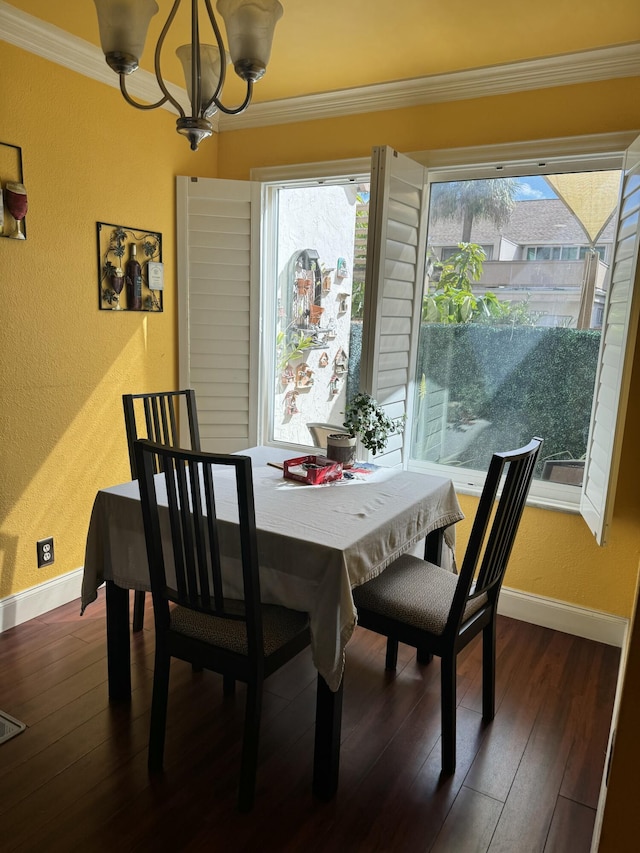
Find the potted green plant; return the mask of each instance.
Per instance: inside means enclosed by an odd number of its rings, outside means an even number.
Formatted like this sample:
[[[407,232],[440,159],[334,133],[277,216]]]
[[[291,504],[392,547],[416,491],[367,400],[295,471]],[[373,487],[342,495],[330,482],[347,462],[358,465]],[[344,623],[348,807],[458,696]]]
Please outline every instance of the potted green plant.
[[[359,440],[364,448],[375,454],[381,453],[386,447],[390,436],[404,430],[406,415],[395,419],[389,418],[377,401],[366,392],[359,392],[347,405],[345,409],[344,432],[331,434],[327,438],[327,457],[342,462],[344,467],[352,467],[355,461],[357,440]]]

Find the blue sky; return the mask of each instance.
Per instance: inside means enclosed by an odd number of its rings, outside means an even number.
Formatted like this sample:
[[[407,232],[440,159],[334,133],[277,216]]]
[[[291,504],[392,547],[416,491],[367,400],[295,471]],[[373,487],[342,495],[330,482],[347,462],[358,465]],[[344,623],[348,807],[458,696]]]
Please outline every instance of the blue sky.
[[[558,198],[543,177],[538,176],[518,177],[518,184],[519,188],[515,199],[519,201],[534,200],[548,198]]]

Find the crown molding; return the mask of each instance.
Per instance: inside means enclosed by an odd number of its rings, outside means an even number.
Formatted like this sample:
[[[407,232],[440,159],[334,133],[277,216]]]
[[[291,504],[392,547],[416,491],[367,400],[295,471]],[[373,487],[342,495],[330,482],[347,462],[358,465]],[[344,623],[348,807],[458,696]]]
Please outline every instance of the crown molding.
[[[248,111],[237,116],[215,115],[212,121],[215,131],[234,130],[389,110],[432,103],[461,100],[626,77],[640,76],[640,41],[628,44],[544,58],[434,75],[407,80],[252,104]],[[0,39],[119,90],[119,79],[106,64],[99,48],[0,0]],[[154,74],[139,70],[128,78],[127,86],[132,96],[150,104],[159,98],[158,88]],[[169,84],[170,91],[182,103],[186,102],[185,89]],[[175,113],[171,105],[163,107]]]
[[[253,104],[246,113],[233,117],[221,116],[220,129],[236,129],[296,122],[417,106],[425,104],[461,100],[626,77],[640,76],[640,42],[546,58],[473,69],[345,90]]]

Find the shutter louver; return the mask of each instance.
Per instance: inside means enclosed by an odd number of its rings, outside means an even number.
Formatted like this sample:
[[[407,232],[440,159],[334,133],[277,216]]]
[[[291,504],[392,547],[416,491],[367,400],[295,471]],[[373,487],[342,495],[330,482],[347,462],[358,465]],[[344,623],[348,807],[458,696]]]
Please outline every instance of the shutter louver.
[[[202,450],[229,453],[257,444],[257,431],[258,295],[252,281],[252,257],[257,266],[259,257],[258,228],[252,227],[252,213],[259,210],[259,186],[249,182],[178,177],[177,182],[178,210],[178,284],[180,359],[180,386],[193,388],[196,393]]]
[[[361,369],[361,387],[377,399],[391,418],[409,414],[410,397],[409,384],[415,362],[422,296],[426,242],[425,189],[426,171],[423,166],[387,147],[373,148],[365,292],[365,315]],[[404,445],[407,440],[406,435],[391,436],[385,452],[376,458],[376,462],[385,466],[405,463]]]
[[[640,137],[628,151],[623,178],[618,221],[607,303],[603,324],[601,347],[580,510],[599,544],[605,545],[612,517],[634,348],[632,344],[636,336],[638,325],[640,274],[638,259],[640,236]]]

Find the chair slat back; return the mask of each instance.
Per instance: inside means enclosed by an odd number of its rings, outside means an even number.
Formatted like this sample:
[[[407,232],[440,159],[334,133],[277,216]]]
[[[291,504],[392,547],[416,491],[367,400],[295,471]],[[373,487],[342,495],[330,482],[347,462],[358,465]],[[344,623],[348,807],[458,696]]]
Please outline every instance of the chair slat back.
[[[178,431],[181,402],[185,405],[190,442],[190,448],[197,451],[201,449],[195,394],[192,388],[178,391],[138,394],[123,394],[124,415],[132,479],[138,479],[134,451],[134,442],[140,438],[145,438],[154,443],[175,446],[180,444]],[[155,462],[156,472],[160,470],[158,458]]]
[[[542,439],[534,438],[529,444],[516,450],[493,454],[474,521],[464,558],[447,628],[456,630],[461,623],[466,605],[470,599],[486,594],[492,606],[496,603],[525,505],[542,443]],[[506,470],[502,490],[496,504],[496,498]]]
[[[224,618],[246,621],[249,654],[262,653],[262,630],[257,541],[251,460],[248,456],[204,453],[153,443],[143,439],[134,442],[134,452],[139,481],[154,610],[161,627],[167,629],[169,618],[169,602]],[[242,578],[236,579],[234,597],[225,596],[223,573],[223,555],[235,557],[240,562]],[[225,502],[230,494],[238,522],[218,519],[215,496],[224,486]],[[244,595],[244,608],[238,606],[238,599]]]

